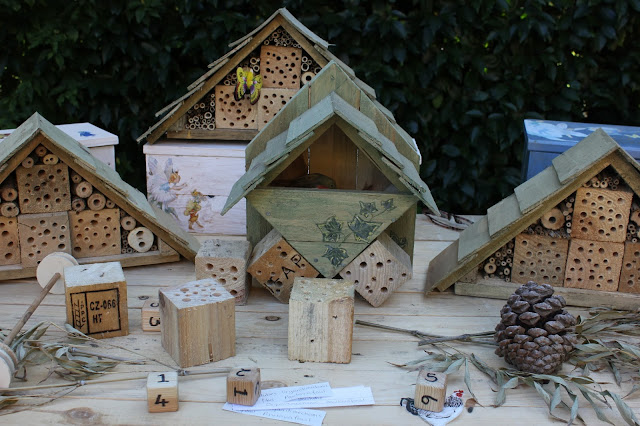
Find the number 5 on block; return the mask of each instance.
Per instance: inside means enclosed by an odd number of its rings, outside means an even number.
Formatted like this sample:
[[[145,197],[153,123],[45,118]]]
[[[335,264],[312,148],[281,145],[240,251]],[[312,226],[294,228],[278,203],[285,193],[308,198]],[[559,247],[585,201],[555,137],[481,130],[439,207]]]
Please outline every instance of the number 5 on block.
[[[147,386],[148,412],[169,412],[178,411],[178,377],[176,372],[166,372],[162,373],[150,373],[148,377]]]

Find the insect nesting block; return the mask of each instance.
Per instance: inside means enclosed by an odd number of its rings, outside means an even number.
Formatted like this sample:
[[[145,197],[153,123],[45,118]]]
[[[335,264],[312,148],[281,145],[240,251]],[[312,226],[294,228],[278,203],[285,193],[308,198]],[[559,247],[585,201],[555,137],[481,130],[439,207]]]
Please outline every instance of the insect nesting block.
[[[171,412],[178,411],[179,406],[178,391],[178,374],[174,371],[160,373],[150,373],[148,377],[147,386],[148,412]]]
[[[386,234],[381,233],[376,240],[339,273],[342,277],[354,281],[356,291],[372,305],[376,307],[380,306],[394,291],[412,277],[412,268],[410,256]]]
[[[227,402],[235,404],[253,406],[259,398],[261,392],[260,377],[260,369],[255,367],[251,368],[236,368],[231,370],[227,378]]]
[[[273,229],[270,233],[265,236],[256,246],[249,261],[248,271],[256,280],[266,288],[281,302],[288,303],[295,278],[299,277],[316,278],[320,273],[300,255],[282,236],[277,230]]]
[[[67,322],[75,328],[84,333],[95,338],[104,338],[128,335],[128,319],[127,286],[120,262],[110,262],[66,267],[64,273],[66,292]]]
[[[183,368],[221,360],[235,355],[235,299],[227,290],[214,279],[205,279],[191,282],[171,288],[159,290],[160,302],[160,316],[162,320],[162,346],[169,353],[179,366]]]
[[[204,241],[195,259],[196,278],[200,279],[213,278],[234,296],[238,305],[242,305],[246,304],[252,282],[247,278],[247,264],[251,251],[250,243],[247,241],[212,239]]]
[[[291,360],[342,363],[349,363],[351,359],[354,316],[354,285],[353,281],[315,278],[311,279],[296,277],[289,303],[288,348],[288,358]]]
[[[439,412],[443,410],[446,397],[447,379],[447,375],[443,373],[433,372],[424,369],[420,370],[416,384],[415,398],[414,403],[416,407],[430,411]]]

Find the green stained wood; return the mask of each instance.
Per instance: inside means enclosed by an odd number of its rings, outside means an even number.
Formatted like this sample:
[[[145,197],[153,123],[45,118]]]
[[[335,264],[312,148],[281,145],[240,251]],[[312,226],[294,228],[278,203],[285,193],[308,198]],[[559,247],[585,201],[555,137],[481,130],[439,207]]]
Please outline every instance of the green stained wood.
[[[326,97],[320,102],[290,122],[288,129],[286,144],[289,145],[295,142],[297,138],[311,131],[331,118],[335,114],[330,97]]]
[[[417,207],[417,203],[414,203],[400,218],[388,226],[385,231],[395,243],[399,245],[410,257],[413,263],[413,261],[415,234]]]
[[[554,167],[548,167],[541,172],[515,188],[514,192],[517,198],[521,213],[526,214],[540,204],[544,200],[548,198],[552,194],[562,188],[562,184],[559,180]]]
[[[286,241],[309,262],[326,278],[333,278],[356,257],[369,245],[353,243],[344,243],[339,247],[326,243],[321,242],[295,241],[288,240]]]
[[[470,226],[460,234],[459,240],[458,261],[462,261],[473,253],[479,248],[487,244],[490,240],[487,216],[484,216]]]
[[[609,154],[615,150],[620,148],[616,142],[601,129],[597,129],[593,133],[571,148],[558,156],[552,160],[552,164],[557,174],[560,183],[564,184],[573,179],[583,172],[595,161]]]
[[[611,155],[611,166],[618,172],[620,176],[634,192],[636,195],[640,194],[640,165],[630,156],[623,150],[619,150]]]
[[[458,263],[459,240],[455,240],[435,257],[435,258],[430,261],[427,271],[425,289],[425,293],[428,293],[438,286],[455,269]]]
[[[487,212],[489,232],[492,237],[494,237],[507,228],[522,217],[518,201],[514,193],[488,209]]]
[[[355,90],[355,85],[349,77],[335,62],[331,62],[326,68],[321,71],[312,82],[308,84],[310,93],[309,102],[310,107],[311,107],[320,102],[334,92],[339,87],[343,85],[352,85]]]

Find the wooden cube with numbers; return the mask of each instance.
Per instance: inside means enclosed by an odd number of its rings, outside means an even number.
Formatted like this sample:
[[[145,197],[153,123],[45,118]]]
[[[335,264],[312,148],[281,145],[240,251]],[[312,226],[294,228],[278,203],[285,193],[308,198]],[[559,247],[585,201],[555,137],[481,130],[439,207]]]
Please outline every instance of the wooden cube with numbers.
[[[156,298],[155,300],[147,300],[143,305],[141,315],[142,313],[142,319],[141,323],[143,331],[150,332],[161,332],[161,327],[159,302]]]
[[[150,373],[148,377],[147,386],[148,412],[173,412],[178,411],[179,406],[178,387],[178,374],[174,371],[160,373]]]
[[[252,367],[254,368],[235,368],[231,370],[227,378],[227,403],[251,406],[255,404],[259,397],[261,392],[260,375],[260,368]]]
[[[75,328],[85,334],[95,338],[104,338],[128,335],[128,319],[127,286],[120,262],[109,262],[66,267],[64,271],[66,294],[67,322]]]
[[[438,412],[443,410],[446,397],[447,379],[447,375],[443,373],[433,372],[424,369],[420,370],[416,384],[415,399],[414,401],[415,407],[431,411]]]

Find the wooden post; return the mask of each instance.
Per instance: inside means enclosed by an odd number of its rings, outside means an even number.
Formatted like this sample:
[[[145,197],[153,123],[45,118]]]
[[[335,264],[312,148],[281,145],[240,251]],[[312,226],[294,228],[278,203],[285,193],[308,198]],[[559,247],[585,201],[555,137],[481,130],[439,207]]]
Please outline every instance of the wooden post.
[[[231,370],[227,378],[227,402],[235,404],[253,406],[259,398],[261,392],[260,375],[260,369],[255,367],[237,368]]]
[[[143,304],[142,311],[142,330],[148,332],[160,332],[161,330],[160,323],[161,325],[159,301],[157,300],[148,300]]]
[[[354,319],[354,285],[352,281],[315,278],[311,279],[296,277],[289,303],[288,346],[288,358],[292,360],[322,362],[349,363],[351,359],[352,338]]]
[[[94,338],[104,338],[128,335],[128,319],[127,286],[120,262],[109,262],[68,267],[64,269],[66,293],[67,322],[80,331]]]
[[[159,373],[150,373],[147,382],[147,388],[148,410],[150,413],[159,412],[173,412],[178,411],[179,406],[178,387],[178,377],[177,372],[173,371]]]
[[[236,305],[242,305],[246,304],[251,286],[251,282],[247,276],[247,264],[251,251],[251,247],[249,241],[235,241],[219,239],[213,239],[204,241],[195,259],[195,263],[196,279],[212,278],[217,280],[230,294],[234,296]]]
[[[213,279],[205,279],[187,283],[179,286],[159,290],[160,302],[160,316],[162,320],[162,345],[180,367],[184,368],[225,359],[235,355],[235,299],[227,290]]]
[[[281,302],[288,304],[295,277],[316,278],[320,273],[298,253],[282,236],[277,230],[272,229],[256,246],[248,263],[248,272],[261,284],[266,288]]]
[[[443,410],[446,397],[447,381],[447,375],[443,373],[433,372],[423,369],[421,369],[419,373],[416,385],[415,399],[414,401],[415,407],[435,412],[439,412]]]

